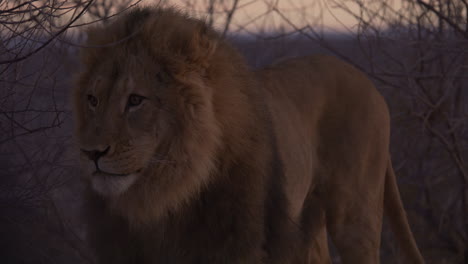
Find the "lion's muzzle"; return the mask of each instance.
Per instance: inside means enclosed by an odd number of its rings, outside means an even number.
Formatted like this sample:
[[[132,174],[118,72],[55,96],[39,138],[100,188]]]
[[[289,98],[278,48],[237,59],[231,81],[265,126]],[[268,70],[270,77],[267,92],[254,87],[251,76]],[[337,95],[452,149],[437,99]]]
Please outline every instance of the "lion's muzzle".
[[[104,196],[112,196],[120,194],[128,189],[133,183],[137,177],[138,174],[141,170],[130,173],[116,171],[110,164],[115,163],[109,161],[113,159],[110,156],[110,146],[106,146],[89,150],[84,148],[80,149],[85,162],[88,163],[88,175],[91,175],[90,180],[94,190]]]

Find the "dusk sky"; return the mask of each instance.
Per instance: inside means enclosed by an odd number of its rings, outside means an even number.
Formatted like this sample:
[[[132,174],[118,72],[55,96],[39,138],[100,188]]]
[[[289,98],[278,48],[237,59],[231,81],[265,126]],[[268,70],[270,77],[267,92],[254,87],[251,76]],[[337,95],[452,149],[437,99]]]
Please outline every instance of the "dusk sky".
[[[317,30],[322,24],[325,31],[340,32],[347,32],[356,30],[357,21],[348,13],[342,10],[338,5],[342,5],[350,10],[354,12],[358,10],[358,6],[349,1],[339,0],[239,0],[237,11],[234,13],[230,30],[232,32],[255,31],[263,29],[267,31],[275,31],[281,26],[288,31],[293,29],[291,23],[300,28],[308,25]],[[191,13],[202,17],[207,15],[207,8],[209,1],[205,0],[169,0],[168,3],[187,9]],[[224,1],[224,5],[220,6],[216,11],[223,11],[231,8],[234,1]],[[385,3],[398,9],[400,5],[401,0],[390,0]],[[223,20],[219,20],[214,24],[218,27],[223,27]],[[367,0],[368,5],[372,5],[376,1]]]

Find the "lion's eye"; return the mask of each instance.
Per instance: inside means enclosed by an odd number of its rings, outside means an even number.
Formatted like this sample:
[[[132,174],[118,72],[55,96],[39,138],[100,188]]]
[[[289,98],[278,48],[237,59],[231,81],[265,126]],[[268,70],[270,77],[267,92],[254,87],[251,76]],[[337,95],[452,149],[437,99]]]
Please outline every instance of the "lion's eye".
[[[127,105],[130,107],[132,107],[140,105],[141,103],[145,98],[145,97],[138,95],[134,94],[131,94],[129,97]]]
[[[91,107],[94,108],[98,105],[98,100],[95,96],[91,95],[87,95],[88,102]]]

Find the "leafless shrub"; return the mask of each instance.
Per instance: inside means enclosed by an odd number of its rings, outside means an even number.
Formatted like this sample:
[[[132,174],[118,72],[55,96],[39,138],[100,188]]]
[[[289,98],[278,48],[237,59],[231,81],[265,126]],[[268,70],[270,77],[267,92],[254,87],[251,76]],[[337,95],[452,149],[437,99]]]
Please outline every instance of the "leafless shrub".
[[[468,148],[467,125],[468,109],[467,105],[468,95],[466,70],[468,65],[466,47],[468,40],[468,3],[463,0],[405,0],[400,3],[380,0],[369,1],[357,0],[333,0],[327,2],[329,8],[339,9],[352,16],[357,22],[355,40],[359,45],[356,53],[350,54],[336,48],[315,28],[308,26],[300,28],[283,15],[284,21],[307,37],[368,73],[377,83],[382,92],[386,95],[393,113],[393,155],[400,177],[401,189],[418,241],[428,257],[428,261],[454,263],[465,263],[468,258],[468,180],[467,162]],[[355,28],[346,28],[353,33]]]
[[[468,41],[468,2],[464,0],[409,0],[395,1],[373,0],[342,0],[316,1],[312,4],[306,1],[296,1],[296,6],[284,7],[284,1],[234,1],[210,0],[185,0],[186,6],[219,28],[253,37],[256,41],[252,44],[244,42],[240,47],[247,45],[255,46],[254,52],[246,52],[252,56],[258,56],[273,48],[257,48],[265,43],[275,45],[286,42],[285,46],[292,45],[296,39],[302,39],[293,45],[309,40],[310,47],[319,47],[353,64],[370,75],[387,99],[392,111],[393,120],[392,141],[392,154],[399,178],[403,198],[418,241],[429,263],[465,263],[468,258],[468,172],[467,164],[468,146],[467,122],[468,118],[468,82],[466,72],[468,64],[466,48]],[[340,22],[348,39],[334,39],[327,35],[322,20],[326,12]],[[254,17],[247,16],[242,8],[245,4],[261,9]],[[283,53],[277,48],[273,57],[291,56],[293,47],[289,46]],[[353,18],[355,23],[350,24],[339,17],[344,14]],[[236,15],[242,15],[245,19],[236,19]],[[263,65],[254,60],[254,65]],[[230,11],[234,5],[236,10]],[[303,50],[302,54],[310,53]]]
[[[78,43],[76,35],[80,26],[102,21],[109,17],[140,1],[112,1],[112,5],[102,3],[98,0],[69,1],[61,0],[5,0],[0,2],[0,253],[3,263],[87,263],[92,262],[81,239],[80,227],[70,220],[78,216],[79,202],[78,191],[77,170],[68,149],[72,141],[68,95],[67,89],[70,85],[70,68],[76,69],[76,64],[70,67],[69,63],[74,61],[75,47],[68,45]],[[64,214],[64,208],[70,211]]]
[[[308,54],[316,51],[333,53],[369,74],[386,97],[393,115],[392,152],[403,198],[418,241],[429,263],[465,263],[468,258],[467,248],[468,206],[467,168],[468,142],[467,130],[468,100],[467,78],[468,4],[467,0],[407,0],[397,1],[373,0],[332,0],[302,1],[259,0],[178,0],[179,5],[190,14],[204,19],[233,41],[247,55],[251,65],[260,66],[284,57]],[[139,0],[115,0],[0,0],[0,227],[0,236],[10,254],[6,262],[45,263],[61,262],[44,253],[60,249],[73,256],[77,263],[92,262],[80,242],[80,230],[61,213],[64,203],[72,204],[76,191],[69,191],[58,186],[74,186],[73,176],[78,172],[66,154],[70,141],[70,115],[66,89],[70,77],[68,67],[74,68],[75,46],[80,46],[77,35],[81,26],[103,22],[135,5]],[[347,39],[330,37],[322,21],[327,11],[340,22],[339,11],[353,17],[357,23],[351,25],[341,21],[347,32]],[[42,240],[44,236],[56,242],[47,242],[33,250],[36,258],[21,258]],[[156,3],[169,5],[174,2],[167,0]],[[386,252],[393,248],[385,243]],[[53,230],[46,234],[37,230]],[[28,234],[32,240],[25,239]]]
[[[358,11],[353,11],[345,1],[335,0],[335,4],[356,18],[359,23],[357,36],[365,59],[360,66],[375,78],[389,97],[394,110],[394,122],[397,127],[394,131],[394,141],[400,144],[394,147],[395,159],[401,165],[399,173],[404,187],[409,189],[406,193],[407,203],[415,214],[411,214],[415,224],[420,224],[414,229],[427,239],[419,239],[423,247],[433,247],[441,244],[455,255],[451,260],[457,263],[467,262],[468,256],[468,184],[467,157],[468,141],[466,127],[468,118],[467,93],[468,78],[466,72],[468,61],[466,50],[468,40],[467,1],[461,0],[402,1],[400,8],[390,5],[385,1],[375,1],[368,3],[361,1],[351,1],[360,6]],[[445,252],[432,251],[433,254],[444,254]],[[430,240],[426,237],[431,234]]]

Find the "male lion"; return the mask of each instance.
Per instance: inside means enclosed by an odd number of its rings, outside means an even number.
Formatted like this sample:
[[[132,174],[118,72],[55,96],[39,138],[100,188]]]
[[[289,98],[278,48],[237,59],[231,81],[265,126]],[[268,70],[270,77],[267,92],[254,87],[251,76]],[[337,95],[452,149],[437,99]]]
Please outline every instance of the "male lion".
[[[330,263],[327,242],[327,232],[336,246],[344,263],[378,263],[383,209],[389,217],[407,259],[411,264],[423,262],[411,233],[399,195],[389,156],[389,116],[385,102],[368,79],[360,72],[349,65],[331,57],[317,56],[291,60],[256,72],[250,70],[239,53],[202,22],[185,16],[171,9],[146,8],[135,10],[111,23],[89,30],[87,43],[90,47],[83,50],[84,68],[74,93],[77,137],[80,145],[85,181],[88,185],[87,202],[90,240],[101,263]]]

